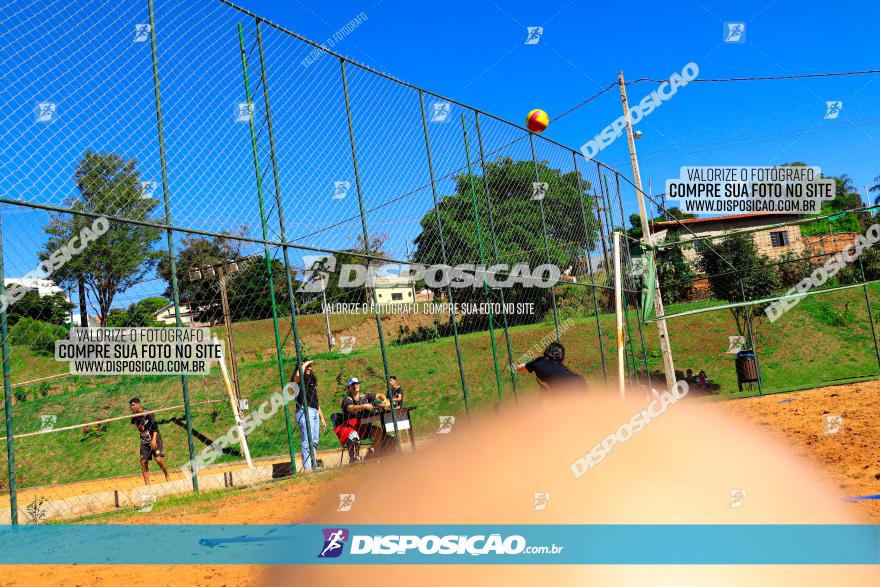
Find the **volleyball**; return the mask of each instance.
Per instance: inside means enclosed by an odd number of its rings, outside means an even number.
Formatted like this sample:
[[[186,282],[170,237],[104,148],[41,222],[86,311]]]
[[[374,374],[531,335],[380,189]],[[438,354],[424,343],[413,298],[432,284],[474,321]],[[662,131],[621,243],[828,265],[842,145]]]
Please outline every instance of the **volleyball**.
[[[528,113],[526,123],[528,129],[532,132],[539,133],[544,131],[549,126],[549,118],[546,112],[540,109],[533,109]]]

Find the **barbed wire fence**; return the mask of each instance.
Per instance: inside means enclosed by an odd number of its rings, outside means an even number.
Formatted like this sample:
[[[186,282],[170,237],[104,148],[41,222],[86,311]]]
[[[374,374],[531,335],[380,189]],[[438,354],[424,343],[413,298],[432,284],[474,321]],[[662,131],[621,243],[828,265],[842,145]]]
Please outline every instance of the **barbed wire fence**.
[[[548,341],[564,343],[568,365],[600,383],[614,377],[613,273],[609,264],[611,233],[626,228],[623,200],[633,195],[629,180],[610,167],[493,116],[368,68],[227,2],[154,0],[119,4],[96,1],[11,2],[0,8],[4,101],[0,196],[2,289],[27,292],[1,312],[6,433],[2,488],[11,502],[0,518],[15,523],[79,518],[128,507],[147,511],[156,500],[196,491],[256,484],[342,463],[344,455],[332,425],[318,427],[291,402],[271,403],[309,359],[314,360],[321,406],[329,425],[353,376],[369,391],[388,394],[393,375],[404,387],[416,437],[430,438],[448,417],[515,400],[535,387],[514,368],[540,355]],[[55,359],[55,340],[66,339],[70,326],[203,326],[224,345],[227,374],[216,366],[207,374],[98,376],[69,374],[69,364]],[[529,287],[529,280],[509,287],[434,285],[395,273],[415,265],[453,267],[463,264],[508,267],[559,267],[562,279],[552,287]],[[129,399],[136,396],[156,416],[163,438],[170,480],[154,468],[145,479],[138,474],[137,432],[130,423]],[[626,277],[627,367],[630,384],[649,386],[651,372],[635,277]],[[314,258],[374,270],[378,284],[346,288],[335,272],[314,290]],[[201,472],[180,469],[213,448],[221,437],[233,438]],[[232,433],[237,422],[263,410],[275,413],[241,438]],[[70,240],[103,222],[107,229],[76,251]],[[337,35],[352,34],[362,20],[358,14]],[[309,450],[311,436],[318,435],[318,452]],[[333,307],[362,307],[363,311],[332,311]]]

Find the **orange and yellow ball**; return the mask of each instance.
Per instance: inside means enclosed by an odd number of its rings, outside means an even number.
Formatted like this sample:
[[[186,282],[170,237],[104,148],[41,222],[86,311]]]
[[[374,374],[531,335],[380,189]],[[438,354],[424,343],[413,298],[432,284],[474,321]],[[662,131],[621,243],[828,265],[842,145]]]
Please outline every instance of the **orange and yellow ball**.
[[[528,113],[526,123],[528,129],[532,132],[539,133],[544,131],[549,126],[549,118],[546,112],[540,109],[533,109]]]

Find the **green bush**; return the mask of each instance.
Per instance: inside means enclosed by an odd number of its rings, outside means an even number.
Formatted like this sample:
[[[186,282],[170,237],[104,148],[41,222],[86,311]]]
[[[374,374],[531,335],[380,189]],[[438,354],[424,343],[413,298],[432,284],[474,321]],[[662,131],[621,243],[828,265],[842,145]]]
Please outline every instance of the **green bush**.
[[[577,318],[595,315],[596,305],[593,299],[594,294],[592,288],[573,285],[560,288],[557,294],[557,309],[560,321],[570,317]],[[550,316],[552,319],[552,310]]]
[[[441,335],[437,323],[430,327],[421,325],[414,330],[404,325],[400,326],[398,334],[395,343],[399,345],[428,341],[438,341]]]
[[[23,317],[9,330],[9,340],[12,345],[27,346],[35,352],[46,354],[54,354],[55,341],[67,338],[67,332],[64,327],[46,322]]]

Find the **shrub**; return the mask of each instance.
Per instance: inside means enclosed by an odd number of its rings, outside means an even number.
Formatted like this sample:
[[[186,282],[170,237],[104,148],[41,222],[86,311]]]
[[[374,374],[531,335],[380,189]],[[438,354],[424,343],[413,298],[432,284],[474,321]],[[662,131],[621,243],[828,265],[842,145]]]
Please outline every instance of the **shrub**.
[[[426,341],[437,341],[441,336],[437,323],[429,327],[420,325],[415,330],[403,325],[399,327],[398,335],[395,341],[396,344],[407,344]]]
[[[575,286],[561,287],[557,293],[557,309],[560,321],[572,317],[578,318],[586,316],[591,316],[595,315],[596,305],[593,299],[594,292],[592,288]],[[552,310],[550,316],[552,320]]]
[[[820,306],[819,315],[820,320],[831,326],[840,327],[846,327],[852,325],[855,321],[855,314],[850,310],[851,302],[847,301],[844,304],[842,309],[833,304],[823,304]]]
[[[22,403],[28,400],[28,393],[26,389],[20,388],[13,392],[14,397],[18,403]]]
[[[778,260],[779,264],[777,267],[783,289],[787,289],[793,287],[803,279],[811,274],[815,268],[808,260],[800,258],[795,254],[790,252],[781,256]]]
[[[82,431],[83,439],[98,438],[106,434],[109,428],[109,423],[100,421],[95,424],[83,427]]]
[[[44,506],[47,500],[41,496],[36,496],[32,502],[26,508],[26,516],[30,524],[38,524],[46,518],[46,514]]]
[[[38,388],[39,397],[44,398],[49,395],[50,388],[50,384],[47,380],[43,382],[41,382]]]

